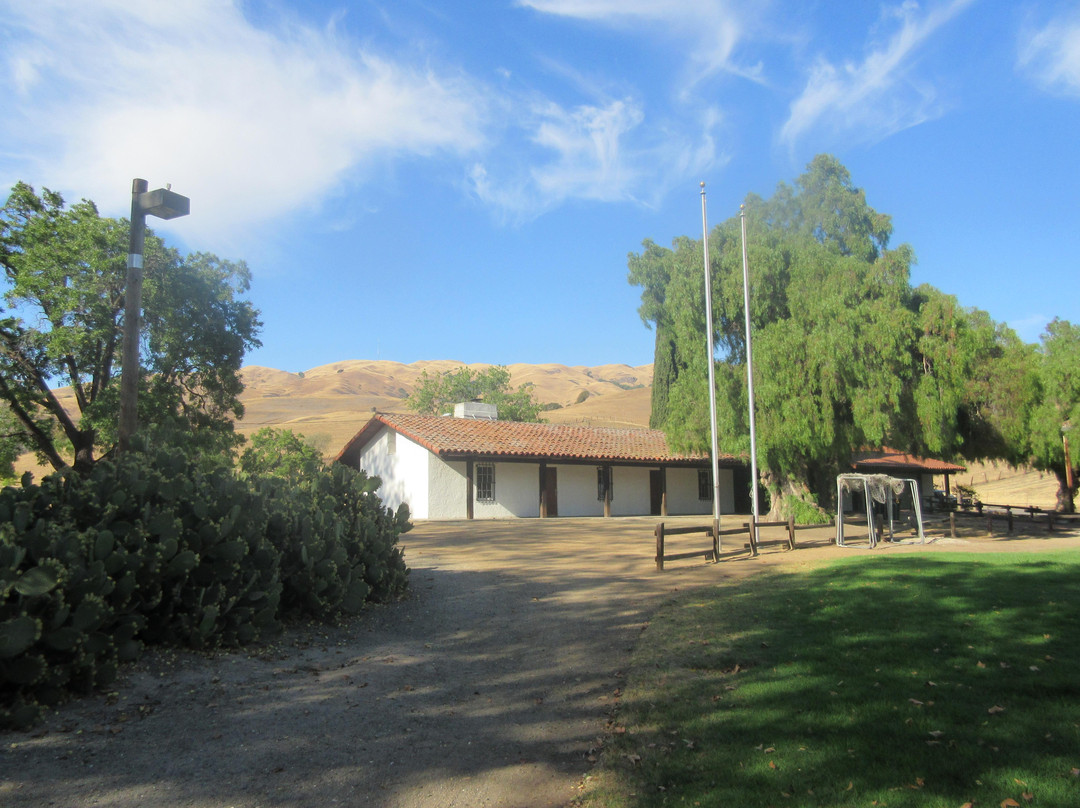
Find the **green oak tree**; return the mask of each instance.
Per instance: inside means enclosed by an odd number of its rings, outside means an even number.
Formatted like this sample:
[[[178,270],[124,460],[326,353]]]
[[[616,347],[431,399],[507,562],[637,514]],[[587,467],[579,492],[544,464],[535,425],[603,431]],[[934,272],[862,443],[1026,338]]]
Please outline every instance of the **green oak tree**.
[[[251,436],[239,458],[238,466],[241,472],[248,477],[277,477],[296,484],[314,469],[319,469],[325,466],[321,453],[303,437],[290,430],[264,427]]]
[[[17,183],[0,212],[0,263],[3,269],[5,310],[0,310],[0,399],[22,432],[19,439],[57,470],[70,465],[84,469],[116,446],[124,293],[129,226],[126,220],[101,217],[95,205],[86,199],[67,207],[61,195],[45,188],[39,195],[28,183]],[[245,350],[258,345],[259,320],[256,310],[240,296],[250,287],[247,265],[200,253],[183,257],[148,230],[145,245],[144,325],[141,351],[139,419],[145,433],[160,428],[186,431],[209,450],[225,450],[238,444],[232,419],[242,416],[240,367]],[[73,403],[65,407],[55,386],[69,386]]]
[[[423,371],[413,392],[406,401],[408,407],[417,413],[437,415],[451,412],[456,403],[480,400],[497,406],[499,420],[537,422],[542,406],[535,398],[530,385],[523,385],[514,390],[510,384],[510,371],[504,366],[494,365],[481,370],[474,370],[466,366],[434,375]]]

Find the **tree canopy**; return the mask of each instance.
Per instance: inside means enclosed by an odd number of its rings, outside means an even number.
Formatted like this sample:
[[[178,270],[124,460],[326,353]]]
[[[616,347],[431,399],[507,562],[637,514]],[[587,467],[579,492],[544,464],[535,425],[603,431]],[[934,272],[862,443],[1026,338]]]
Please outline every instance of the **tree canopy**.
[[[415,412],[436,415],[450,412],[456,403],[480,400],[497,407],[499,420],[537,422],[542,406],[536,400],[532,391],[532,385],[521,385],[516,390],[511,387],[509,370],[504,366],[494,365],[481,370],[474,370],[466,366],[434,375],[423,372],[413,392],[407,400],[407,406]]]
[[[1075,511],[1075,497],[1080,477],[1078,470],[1080,436],[1072,431],[1074,426],[1080,423],[1080,327],[1064,320],[1056,319],[1048,325],[1036,356],[1037,374],[1039,393],[1031,410],[1028,433],[1030,440],[1028,447],[1032,464],[1037,468],[1053,471],[1059,481],[1058,508],[1068,512]],[[1071,487],[1066,482],[1064,440],[1069,438],[1072,445],[1070,455],[1073,483]]]
[[[302,436],[290,430],[265,427],[253,433],[239,458],[237,465],[242,473],[249,478],[277,477],[288,482],[296,482],[325,465],[321,453]]]
[[[792,186],[781,183],[770,200],[750,195],[743,206],[747,220],[759,467],[776,516],[803,515],[832,496],[834,476],[859,448],[888,446],[941,457],[999,457],[1018,463],[1032,453],[1025,438],[1038,387],[1033,348],[981,311],[961,307],[955,298],[929,286],[912,287],[909,273],[915,259],[911,246],[890,247],[891,219],[871,208],[845,167],[830,155],[818,155]],[[666,250],[647,240],[642,253],[629,256],[629,282],[642,287],[641,318],[657,330],[652,425],[664,429],[676,449],[706,449],[709,443],[705,308],[701,241],[681,236]],[[744,308],[740,219],[736,216],[714,227],[709,239],[717,368],[718,436],[724,452],[749,452]]]
[[[6,286],[0,311],[0,432],[9,444],[30,447],[57,470],[71,464],[85,468],[115,447],[129,222],[100,216],[91,200],[67,206],[60,194],[45,188],[40,194],[23,182],[16,184],[0,213],[0,257]],[[232,419],[242,415],[240,366],[245,351],[260,344],[256,338],[261,326],[256,309],[239,296],[248,290],[250,275],[246,265],[201,252],[183,257],[148,230],[145,242],[144,324],[141,351],[139,421],[148,430],[163,426],[188,431],[210,448],[232,447],[237,442]],[[53,386],[69,385],[74,399],[73,412],[64,407]],[[19,430],[3,429],[7,422],[17,423]]]

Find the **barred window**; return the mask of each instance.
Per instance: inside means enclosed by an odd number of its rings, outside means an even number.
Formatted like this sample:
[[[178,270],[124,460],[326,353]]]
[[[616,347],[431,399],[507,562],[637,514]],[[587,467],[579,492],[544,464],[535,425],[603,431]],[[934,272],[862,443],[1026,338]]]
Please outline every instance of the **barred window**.
[[[476,465],[476,501],[495,501],[495,468],[494,464],[486,463]]]
[[[613,474],[609,473],[605,474],[608,470],[601,466],[597,468],[597,489],[598,493],[597,497],[598,501],[604,501],[605,497],[605,490],[606,486],[611,486],[611,499],[614,500],[613,487]]]
[[[698,469],[698,496],[700,501],[707,501],[713,499],[713,488],[711,471],[706,469]]]

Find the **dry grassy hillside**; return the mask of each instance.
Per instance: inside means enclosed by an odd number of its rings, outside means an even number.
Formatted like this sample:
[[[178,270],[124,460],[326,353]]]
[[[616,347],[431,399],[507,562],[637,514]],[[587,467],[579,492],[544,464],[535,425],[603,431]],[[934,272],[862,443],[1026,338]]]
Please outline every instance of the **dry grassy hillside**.
[[[953,477],[953,483],[973,488],[981,501],[994,504],[1005,504],[1026,507],[1031,506],[1043,509],[1052,509],[1056,508],[1057,480],[1053,474],[1026,467],[1015,468],[1002,463],[969,464],[966,471]]]
[[[358,431],[374,412],[406,412],[404,401],[424,372],[433,375],[460,367],[462,363],[449,360],[420,361],[408,365],[384,360],[347,360],[317,367],[302,373],[291,373],[255,365],[242,370],[246,389],[241,398],[247,411],[237,430],[248,435],[265,426],[288,428],[306,437],[331,457]],[[538,401],[561,406],[541,414],[549,422],[625,427],[646,427],[649,421],[652,366],[605,365],[596,367],[516,364],[508,366],[513,387],[531,383]],[[1053,475],[1032,470],[991,464],[972,464],[966,473],[954,476],[953,482],[973,487],[984,502],[1051,508],[1056,504],[1057,483]],[[27,455],[18,465],[18,470],[44,471]],[[74,399],[66,388],[57,392],[64,404],[73,409]],[[472,364],[471,368],[478,371],[490,365]]]
[[[424,372],[434,375],[459,368],[463,363],[447,360],[420,361],[408,365],[385,360],[350,360],[317,367],[297,375],[255,365],[244,369],[245,392],[242,397],[246,413],[238,428],[247,435],[265,426],[285,427],[308,437],[328,455],[334,455],[375,412],[406,412],[405,401]],[[591,423],[595,425],[646,426],[648,421],[652,366],[633,367],[616,364],[593,367],[580,366],[509,364],[512,387],[530,384],[538,401],[561,406],[543,414],[546,420],[561,423]],[[473,370],[486,369],[488,364],[471,364]]]

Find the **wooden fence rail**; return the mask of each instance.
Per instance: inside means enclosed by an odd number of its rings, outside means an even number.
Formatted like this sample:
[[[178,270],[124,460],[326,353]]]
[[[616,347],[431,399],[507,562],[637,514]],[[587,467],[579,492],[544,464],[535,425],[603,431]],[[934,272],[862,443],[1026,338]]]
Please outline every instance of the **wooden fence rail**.
[[[749,550],[752,556],[758,556],[758,547],[763,544],[784,543],[790,551],[796,549],[795,534],[800,530],[828,527],[834,525],[832,520],[826,524],[817,524],[795,525],[793,518],[786,521],[759,521],[755,523],[745,523],[739,528],[720,529],[714,536],[713,525],[669,528],[662,522],[658,523],[655,528],[656,546],[656,571],[663,571],[665,561],[701,557],[716,562],[720,557],[720,536],[741,534],[749,537],[749,543],[744,544],[744,549]],[[705,534],[713,539],[710,548],[671,554],[666,553],[666,540],[669,535]],[[759,527],[786,527],[786,537],[759,541],[756,537],[756,532],[751,526]]]
[[[722,529],[714,535],[713,525],[670,528],[665,527],[665,523],[661,522],[656,525],[655,531],[656,541],[656,571],[663,571],[665,561],[699,557],[703,557],[714,562],[719,561],[720,549],[719,536],[744,533],[745,528]],[[666,537],[673,535],[686,535],[688,534],[704,534],[712,538],[711,547],[700,550],[670,554],[666,552]]]
[[[747,547],[753,557],[758,555],[758,548],[761,544],[778,543],[786,543],[788,550],[795,550],[795,526],[793,517],[785,521],[763,521],[744,523],[744,527],[749,535],[750,541]],[[759,539],[757,529],[762,527],[785,527],[787,531],[786,538],[771,539],[763,541]]]
[[[796,532],[802,530],[833,527],[834,522],[831,518],[828,523],[796,525],[792,517],[785,521],[763,521],[744,523],[743,529],[750,535],[750,542],[744,547],[750,551],[752,556],[758,556],[758,547],[763,544],[778,543],[786,544],[788,550],[796,550]],[[763,527],[786,527],[786,537],[763,540],[757,538],[758,531],[754,528]]]
[[[1041,509],[1030,506],[1016,506],[978,502],[974,503],[975,512],[963,510],[959,511],[951,511],[949,515],[950,536],[956,539],[956,520],[957,516],[964,518],[986,518],[987,534],[993,535],[993,518],[1005,518],[1008,534],[1012,534],[1014,530],[1014,510],[1019,518],[1027,518],[1034,522],[1038,521],[1041,514],[1045,514],[1048,534],[1054,532],[1055,522],[1061,516],[1054,511]]]
[[[718,536],[714,535],[713,527],[709,525],[704,527],[696,526],[673,528],[666,528],[665,523],[661,522],[656,525],[655,531],[656,541],[656,565],[657,571],[663,571],[665,561],[690,558],[702,556],[707,559],[715,562],[719,557],[719,541]],[[672,535],[698,534],[703,533],[711,538],[711,545],[708,549],[671,554],[667,554],[665,549],[666,537]]]

